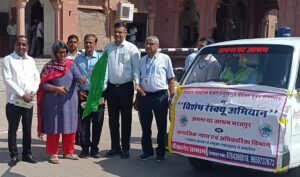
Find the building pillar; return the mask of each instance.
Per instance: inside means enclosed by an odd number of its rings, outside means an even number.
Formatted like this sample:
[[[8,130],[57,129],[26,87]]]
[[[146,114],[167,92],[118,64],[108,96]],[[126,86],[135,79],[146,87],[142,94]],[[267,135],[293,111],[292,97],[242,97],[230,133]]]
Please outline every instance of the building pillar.
[[[178,1],[178,3],[173,5],[174,9],[173,10],[172,19],[174,19],[174,24],[173,28],[174,32],[173,41],[172,39],[171,44],[173,43],[173,47],[174,46],[182,47],[184,45],[182,44],[183,38],[183,21],[181,17],[184,10],[185,1]]]
[[[106,14],[107,18],[107,24],[106,28],[108,32],[107,37],[109,37],[109,39],[110,43],[113,39],[114,29],[114,16],[113,9],[112,9],[110,0],[105,0],[104,2],[103,0],[103,5],[102,5],[105,11],[103,12]]]
[[[16,3],[17,19],[17,29],[18,35],[25,35],[25,8],[28,1],[29,0],[17,0]]]
[[[50,2],[54,10],[54,20],[55,36],[55,40],[62,40],[61,29],[61,18],[62,20],[61,14],[62,4],[61,0],[50,0]]]
[[[62,40],[67,41],[68,36],[71,34],[77,34],[78,18],[78,8],[77,8],[79,1],[77,0],[65,0],[62,2],[61,17],[61,36],[60,36]]]
[[[155,13],[150,13],[148,16],[148,21],[149,19],[148,23],[149,27],[148,28],[149,32],[148,30],[148,36],[150,36],[154,35],[155,27]]]

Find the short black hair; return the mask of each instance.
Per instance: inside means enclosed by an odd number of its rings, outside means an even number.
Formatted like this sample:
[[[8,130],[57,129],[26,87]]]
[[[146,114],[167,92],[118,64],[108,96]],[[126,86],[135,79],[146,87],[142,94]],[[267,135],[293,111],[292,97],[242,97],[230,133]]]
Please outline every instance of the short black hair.
[[[15,43],[17,43],[17,41],[21,38],[25,38],[27,43],[28,43],[28,40],[26,36],[24,35],[18,35],[16,38]]]
[[[97,43],[98,40],[95,34],[86,34],[84,37],[84,41],[89,38],[94,38],[95,39],[95,43]]]
[[[52,54],[56,59],[57,57],[57,53],[61,48],[66,49],[67,54],[68,52],[68,47],[65,42],[58,40],[59,41],[55,41],[52,46]]]
[[[209,45],[215,43],[213,38],[209,37],[203,37],[198,40],[200,41],[206,41],[207,45]]]
[[[15,38],[17,39],[22,38],[26,38],[26,39],[28,38],[24,35],[19,35]]]
[[[122,22],[117,22],[119,23],[115,23],[114,28],[118,28],[122,27],[126,29],[127,29],[126,23]]]
[[[79,39],[77,35],[73,34],[72,34],[68,36],[68,41],[74,38],[78,41],[79,41]]]

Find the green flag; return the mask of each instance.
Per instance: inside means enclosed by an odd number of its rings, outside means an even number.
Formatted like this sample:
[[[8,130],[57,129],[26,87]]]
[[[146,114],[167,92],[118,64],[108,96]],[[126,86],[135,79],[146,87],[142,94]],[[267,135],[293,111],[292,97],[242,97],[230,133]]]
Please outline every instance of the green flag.
[[[90,85],[89,96],[88,94],[86,105],[83,114],[82,119],[83,119],[88,116],[93,112],[98,112],[99,102],[102,95],[102,93],[104,85],[104,81],[106,73],[107,64],[108,60],[108,54],[106,50],[101,57],[95,65],[90,78]]]

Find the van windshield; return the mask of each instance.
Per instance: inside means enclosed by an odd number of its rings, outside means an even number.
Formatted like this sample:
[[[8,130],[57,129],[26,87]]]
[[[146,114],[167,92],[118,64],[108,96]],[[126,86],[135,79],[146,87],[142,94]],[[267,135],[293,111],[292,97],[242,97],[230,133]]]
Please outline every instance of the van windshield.
[[[203,82],[213,81],[218,82],[223,82],[227,84],[253,84],[262,85],[280,88],[287,88],[289,77],[293,51],[293,47],[280,45],[238,45],[234,46],[228,46],[208,47],[203,49],[196,57],[193,63],[187,72],[181,84],[186,85]]]

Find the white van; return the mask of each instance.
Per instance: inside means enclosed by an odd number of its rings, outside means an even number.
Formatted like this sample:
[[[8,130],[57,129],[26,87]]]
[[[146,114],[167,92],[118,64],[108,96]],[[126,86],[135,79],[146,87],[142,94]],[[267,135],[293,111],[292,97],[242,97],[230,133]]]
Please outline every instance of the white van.
[[[170,152],[179,154],[189,157],[191,165],[197,168],[204,168],[209,166],[214,162],[277,173],[284,172],[282,176],[295,177],[300,177],[300,77],[299,60],[300,38],[267,38],[263,39],[247,39],[217,43],[201,49],[193,63],[183,77],[177,91],[171,107],[171,124],[168,144]],[[212,57],[217,61],[219,68],[212,71],[208,68],[211,63],[202,61]],[[217,72],[217,76],[203,81],[208,72]]]

